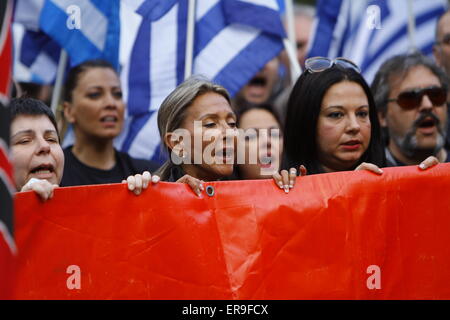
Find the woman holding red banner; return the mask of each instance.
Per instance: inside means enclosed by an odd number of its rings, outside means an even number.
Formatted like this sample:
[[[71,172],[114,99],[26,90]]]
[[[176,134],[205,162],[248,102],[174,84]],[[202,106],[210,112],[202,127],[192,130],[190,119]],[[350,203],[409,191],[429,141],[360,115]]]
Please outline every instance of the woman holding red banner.
[[[15,184],[17,191],[33,191],[37,193],[41,199],[45,201],[53,197],[54,190],[59,184],[62,178],[64,163],[64,156],[61,146],[55,118],[49,107],[48,107],[41,101],[29,98],[12,99],[9,107],[11,116],[11,156],[14,172]]]
[[[305,61],[305,71],[298,79],[291,93],[288,104],[285,133],[285,151],[286,167],[290,168],[289,173],[285,170],[273,176],[278,185],[288,189],[294,186],[296,174],[296,166],[303,165],[309,173],[314,174],[353,170],[368,170],[379,175],[384,172],[379,168],[385,166],[384,146],[381,137],[381,131],[372,94],[358,67],[352,61],[342,58],[330,59],[322,57],[313,57]],[[437,158],[431,157],[421,163],[420,168],[425,169],[437,163]]]
[[[253,163],[258,167],[256,171],[246,158],[249,142],[240,140],[243,144],[238,145],[238,130],[236,122],[236,115],[231,107],[229,95],[225,88],[200,77],[193,77],[188,79],[177,87],[163,102],[158,112],[158,125],[161,138],[169,155],[169,160],[154,174],[161,177],[161,181],[187,183],[198,196],[204,190],[203,181],[232,180],[236,167],[234,163],[238,162],[239,174],[243,179],[257,179],[264,178],[259,174],[262,169],[257,162]],[[263,123],[259,123],[255,113],[249,114],[253,119],[247,119],[244,115],[241,119],[241,124],[247,129],[273,129],[280,128],[278,122],[269,111],[260,108],[256,111],[262,118]],[[127,178],[128,188],[138,194],[147,187],[150,181],[150,174],[138,174]],[[275,170],[279,170],[279,156],[270,153],[270,158],[276,160],[274,164]],[[257,151],[268,147],[257,143]],[[278,153],[282,150],[274,148],[273,153]],[[239,163],[239,157],[243,155],[243,163]],[[277,135],[276,140],[283,140]],[[276,141],[272,140],[269,145]]]
[[[237,139],[238,133],[236,121],[236,115],[231,107],[229,95],[225,88],[200,77],[191,77],[180,85],[163,101],[158,114],[158,125],[161,138],[169,155],[169,159],[155,174],[160,176],[162,181],[187,183],[198,196],[204,190],[203,182],[230,179],[234,172],[237,149]],[[137,193],[149,184],[149,176],[135,175],[128,178],[129,186],[135,184]]]
[[[158,113],[158,125],[161,139],[164,143],[169,159],[155,174],[161,177],[162,181],[187,183],[198,196],[204,190],[203,181],[215,181],[232,178],[235,167],[237,139],[238,133],[236,122],[236,115],[231,107],[230,96],[225,88],[200,77],[191,77],[177,87],[162,103]],[[129,187],[138,194],[148,186],[150,176],[138,174],[127,178]],[[278,122],[269,111],[258,109],[258,114],[262,112],[265,120],[263,126],[267,126],[267,117],[270,123],[279,128]],[[245,178],[262,178],[254,174],[252,166],[243,166],[243,173],[248,173]],[[254,127],[254,121],[250,121],[243,115],[242,121],[248,127]],[[278,161],[276,169],[280,169]]]
[[[232,109],[229,95],[225,88],[200,77],[191,77],[180,85],[163,101],[158,114],[158,125],[161,138],[169,155],[169,159],[155,174],[161,177],[162,181],[188,183],[198,196],[203,190],[203,181],[216,181],[231,176],[233,172],[237,130],[236,123],[236,116]],[[214,146],[209,153],[204,152],[212,140]]]

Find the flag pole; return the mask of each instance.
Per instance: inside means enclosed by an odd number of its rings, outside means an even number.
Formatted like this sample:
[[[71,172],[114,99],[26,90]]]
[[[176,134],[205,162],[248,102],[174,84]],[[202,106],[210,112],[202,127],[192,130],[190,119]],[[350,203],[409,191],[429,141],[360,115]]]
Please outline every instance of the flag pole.
[[[64,77],[64,73],[67,65],[68,57],[67,52],[63,49],[61,49],[60,57],[58,65],[57,73],[56,77],[55,84],[52,95],[51,105],[51,109],[56,116],[56,110],[60,99]]]
[[[285,5],[286,19],[288,39],[283,39],[283,43],[289,59],[290,65],[290,72],[291,84],[293,85],[302,72],[298,61],[296,57],[295,50],[296,46],[295,23],[293,0],[284,0]]]
[[[415,35],[415,19],[413,7],[413,2],[412,0],[408,0],[408,35],[410,46],[410,51],[412,51],[416,50]]]
[[[185,62],[184,79],[187,79],[192,74],[193,60],[194,35],[195,19],[195,12],[196,0],[188,0],[188,5],[187,34],[186,41]]]

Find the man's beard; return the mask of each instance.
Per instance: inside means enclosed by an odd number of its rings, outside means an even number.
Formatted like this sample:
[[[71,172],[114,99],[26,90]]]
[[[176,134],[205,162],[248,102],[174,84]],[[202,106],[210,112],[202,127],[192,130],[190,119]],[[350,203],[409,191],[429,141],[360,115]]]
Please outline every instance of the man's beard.
[[[423,157],[432,155],[436,156],[440,150],[444,147],[447,128],[448,122],[444,128],[441,127],[441,123],[439,119],[435,114],[430,112],[431,113],[422,113],[418,119],[414,122],[411,128],[404,136],[400,136],[389,130],[389,135],[393,140],[395,144],[399,147],[402,153],[405,157],[414,159],[414,158],[418,157],[422,158]],[[419,146],[417,141],[416,132],[420,124],[424,119],[430,117],[434,120],[438,132],[435,146],[427,148]]]

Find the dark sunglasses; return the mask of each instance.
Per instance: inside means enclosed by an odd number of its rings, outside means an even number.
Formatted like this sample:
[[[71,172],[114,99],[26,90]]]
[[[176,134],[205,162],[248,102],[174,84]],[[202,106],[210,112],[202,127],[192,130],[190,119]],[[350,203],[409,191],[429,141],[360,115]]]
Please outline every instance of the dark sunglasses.
[[[426,94],[434,106],[440,106],[444,105],[447,99],[447,90],[441,87],[434,86],[421,89],[417,89],[406,91],[400,93],[397,98],[393,98],[388,100],[388,102],[397,102],[398,105],[404,109],[410,110],[416,108],[421,105],[424,94],[425,96]]]
[[[305,69],[312,73],[321,72],[332,67],[334,65],[338,65],[344,68],[349,68],[354,70],[360,73],[359,67],[353,62],[347,59],[343,58],[338,58],[332,59],[324,57],[312,57],[305,60]]]

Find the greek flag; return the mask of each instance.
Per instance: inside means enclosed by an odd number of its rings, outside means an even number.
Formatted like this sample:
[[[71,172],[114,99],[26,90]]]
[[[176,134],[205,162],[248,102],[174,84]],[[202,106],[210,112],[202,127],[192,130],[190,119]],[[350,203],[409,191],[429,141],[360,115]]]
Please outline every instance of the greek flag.
[[[135,157],[161,161],[165,157],[160,154],[160,142],[157,124],[157,110],[164,99],[184,78],[188,0],[129,0],[124,2],[133,5],[140,16],[141,22],[137,30],[134,44],[130,51],[129,63],[125,65],[121,76],[128,105],[128,116],[125,130],[116,142],[116,146]],[[202,74],[227,88],[232,95],[236,94],[244,84],[270,60],[280,53],[283,48],[282,40],[285,34],[276,0],[196,0],[194,47],[193,74]]]
[[[362,73],[367,81],[371,83],[377,71],[383,62],[394,55],[405,53],[411,50],[416,49],[427,55],[431,54],[435,36],[435,28],[438,17],[447,9],[447,0],[362,0],[358,1],[342,0],[318,0],[317,5],[317,15],[313,38],[308,56],[323,56],[333,58],[340,56],[348,58],[360,66]],[[411,36],[408,32],[408,23],[410,7],[415,23],[415,32]]]
[[[54,83],[56,76],[60,53],[61,49],[58,43],[51,39],[48,35],[41,31],[26,30],[23,25],[14,22],[13,27],[14,48],[16,53],[14,59],[14,80],[21,82],[30,82],[44,85]]]
[[[70,0],[16,0],[15,22],[23,24],[27,31],[23,40],[30,41],[26,37],[30,35],[28,31],[44,32],[62,48],[66,50],[73,66],[90,59],[101,58],[109,61],[118,68],[119,54],[120,22],[119,16],[120,0],[80,0],[76,1]],[[32,65],[40,55],[36,51],[39,47],[35,47],[33,55],[35,59],[27,60],[27,65]],[[41,45],[42,52],[49,52]],[[38,35],[34,34],[35,40]]]

